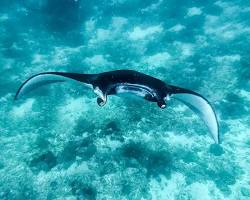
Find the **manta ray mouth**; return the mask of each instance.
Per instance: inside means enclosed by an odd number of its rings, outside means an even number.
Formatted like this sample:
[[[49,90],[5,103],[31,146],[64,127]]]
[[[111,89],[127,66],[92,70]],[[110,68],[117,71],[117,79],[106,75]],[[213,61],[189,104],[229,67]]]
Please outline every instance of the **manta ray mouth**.
[[[118,84],[115,88],[117,94],[121,94],[126,93],[135,94],[136,96],[143,97],[143,98],[148,95],[152,97],[152,98],[156,96],[155,92],[150,88],[143,85],[135,84],[124,83],[122,84]]]
[[[166,108],[166,105],[164,104],[159,107],[162,109]]]

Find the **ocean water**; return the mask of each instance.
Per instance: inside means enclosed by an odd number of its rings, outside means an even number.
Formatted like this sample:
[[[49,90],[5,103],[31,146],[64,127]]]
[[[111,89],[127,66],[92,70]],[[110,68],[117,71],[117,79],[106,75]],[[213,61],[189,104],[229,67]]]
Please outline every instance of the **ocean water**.
[[[250,0],[212,0],[208,1],[154,0],[9,0],[0,0],[0,180],[0,200],[36,199],[40,200],[61,199],[73,200],[77,199],[154,200],[250,200],[250,19]],[[161,110],[156,105],[139,99],[110,97],[107,104],[103,107],[97,106],[95,93],[78,84],[64,83],[44,87],[32,92],[25,98],[15,101],[14,96],[21,83],[34,74],[47,71],[57,71],[87,73],[97,73],[117,69],[133,69],[156,77],[170,84],[188,88],[200,93],[210,100],[218,116],[222,142],[218,146],[209,136],[208,130],[200,119],[183,104],[171,99],[166,110]]]

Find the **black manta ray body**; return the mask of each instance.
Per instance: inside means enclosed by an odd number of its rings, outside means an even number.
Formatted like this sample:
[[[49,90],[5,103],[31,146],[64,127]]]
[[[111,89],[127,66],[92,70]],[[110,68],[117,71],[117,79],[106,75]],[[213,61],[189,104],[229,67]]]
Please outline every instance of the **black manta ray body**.
[[[201,117],[209,129],[212,137],[216,143],[219,143],[219,129],[216,115],[211,105],[206,98],[196,92],[186,89],[166,84],[165,82],[151,76],[132,70],[118,70],[95,74],[83,74],[77,73],[55,72],[46,72],[34,75],[27,80],[21,85],[16,94],[15,99],[17,99],[32,90],[43,85],[51,83],[62,82],[69,80],[74,80],[91,87],[97,95],[97,102],[99,106],[104,106],[107,101],[107,96],[111,95],[115,95],[123,93],[131,93],[141,97],[148,101],[157,103],[158,106],[163,110],[166,106],[166,102],[172,97],[184,103]]]

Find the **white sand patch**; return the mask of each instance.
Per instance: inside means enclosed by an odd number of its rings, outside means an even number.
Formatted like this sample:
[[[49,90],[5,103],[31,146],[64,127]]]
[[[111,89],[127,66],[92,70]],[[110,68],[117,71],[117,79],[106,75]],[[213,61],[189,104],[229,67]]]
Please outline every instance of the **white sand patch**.
[[[172,200],[179,199],[206,200],[211,200],[215,199],[219,200],[223,200],[226,198],[225,197],[222,192],[218,189],[214,183],[210,181],[204,182],[206,183],[195,182],[190,185],[187,185],[184,174],[178,173],[172,173],[171,178],[172,179],[167,179],[163,176],[161,176],[161,182],[154,180],[156,179],[151,179],[150,182],[150,191],[153,200],[163,199]],[[231,195],[231,199],[235,199],[235,195]]]
[[[218,56],[213,58],[214,61],[217,62],[216,67],[212,67],[208,70],[210,74],[208,77],[209,77],[210,81],[206,83],[204,81],[203,91],[209,91],[212,93],[207,93],[207,96],[209,96],[214,99],[215,102],[217,98],[217,100],[220,101],[225,98],[225,94],[226,96],[228,92],[229,91],[236,86],[234,85],[238,82],[238,78],[235,74],[237,70],[235,63],[240,61],[241,57],[237,54],[233,55]],[[217,88],[217,90],[211,91],[211,88]]]
[[[163,1],[164,0],[159,0],[158,2],[154,3],[147,7],[141,10],[142,13],[147,12],[151,12],[157,9],[159,9],[159,7]]]
[[[34,64],[41,63],[42,59],[42,55],[40,54],[34,54],[33,57],[32,64]]]
[[[144,63],[146,63],[151,66],[158,67],[166,65],[167,62],[169,61],[171,57],[169,53],[167,52],[161,52],[163,53],[158,53],[154,55],[144,58]]]
[[[170,180],[168,180],[163,176],[161,176],[161,182],[156,181],[155,179],[151,179],[149,185],[150,183],[150,192],[152,196],[152,200],[166,199],[167,200],[173,200],[177,199],[177,198],[185,186],[186,185],[185,178],[181,173],[173,173]]]
[[[31,63],[32,64],[46,64],[47,66],[48,62],[48,58],[44,55],[37,53],[39,54],[35,54],[33,55],[33,59]]]
[[[96,40],[98,41],[102,41],[107,40],[111,38],[111,31],[107,29],[103,29],[99,28],[101,29],[97,29],[97,36]]]
[[[195,47],[194,44],[188,43],[174,42],[174,46],[178,49],[179,52],[181,52],[181,57],[184,59],[188,57],[193,55],[194,53],[195,48],[193,47]]]
[[[210,46],[208,45],[210,45],[208,41],[207,42],[207,37],[203,35],[197,35],[195,36],[196,40],[196,45],[200,48],[204,47],[203,48]]]
[[[49,193],[50,183],[54,180],[58,180],[59,183],[62,179],[62,178],[76,176],[80,175],[81,176],[85,175],[91,172],[91,171],[88,167],[87,162],[84,161],[78,164],[76,162],[71,165],[68,169],[63,169],[55,167],[50,171],[46,172],[44,171],[40,171],[36,176],[35,181],[34,179],[34,184],[36,188],[42,189],[43,192],[40,194],[39,192],[39,198],[43,199],[47,199],[48,193]],[[63,196],[63,199],[71,200],[75,200],[75,197],[72,196],[71,199],[68,193],[71,192],[69,187],[64,187],[63,185],[63,188],[59,189],[61,193],[60,192],[60,196]],[[62,199],[60,198],[55,198],[58,199]]]
[[[191,195],[191,199],[194,200],[201,200],[199,199],[206,200],[215,200],[213,199],[220,200],[224,200],[225,198],[225,197],[222,192],[218,189],[214,183],[215,182],[208,181],[204,183],[199,182],[195,182],[190,185],[187,186],[187,188],[185,188],[186,192]],[[232,199],[234,199],[233,197]]]
[[[244,145],[245,142],[247,142],[246,138],[250,138],[250,131],[248,124],[240,121],[241,120],[226,120],[226,121],[230,128],[230,132],[224,140],[227,140],[231,142],[236,146],[237,145],[242,146],[240,145]],[[245,156],[248,154],[242,154],[241,155]],[[247,150],[246,148],[245,150]],[[247,130],[249,131],[246,131]]]
[[[9,18],[8,14],[5,13],[5,14],[0,15],[0,22],[3,22],[8,20]]]
[[[248,100],[249,102],[250,100],[250,92],[245,90],[240,90],[239,95],[240,93],[240,96]]]
[[[224,17],[226,20],[227,16],[224,16],[220,17],[216,16],[207,15],[204,27],[204,30],[205,34],[215,36],[217,39],[222,40],[220,39],[227,40],[231,40],[242,35],[243,34],[250,34],[250,28],[244,25],[245,24],[238,23],[231,21],[230,22],[226,21],[224,23]],[[231,18],[231,16],[228,16],[229,17]]]
[[[73,125],[78,118],[85,112],[88,110],[88,106],[85,101],[83,97],[80,97],[75,99],[73,98],[71,98],[66,101],[66,103],[59,108],[58,115],[61,121],[63,121],[64,125],[65,125],[66,122],[66,125],[71,124],[72,127]]]
[[[230,132],[224,136],[224,148],[234,152],[235,154],[234,156],[235,162],[244,172],[241,177],[241,178],[237,180],[236,184],[232,186],[233,193],[231,195],[231,199],[237,199],[241,196],[240,192],[240,188],[245,187],[249,188],[250,167],[250,163],[249,154],[250,153],[249,148],[250,128],[247,122],[246,123],[247,119],[238,119],[234,120],[226,120],[226,122],[229,126],[230,128]]]
[[[179,113],[184,112],[188,110],[188,107],[185,105],[178,105],[171,108],[176,112],[181,112]]]
[[[72,133],[77,123],[79,118],[86,113],[89,109],[89,105],[87,105],[87,101],[85,97],[80,97],[78,98],[68,98],[65,103],[62,104],[58,109],[57,116],[57,120],[58,120],[56,124],[55,130],[57,130],[56,134],[56,138],[57,139],[52,142],[57,146],[58,149],[62,148],[62,145],[69,141],[72,136]]]
[[[95,56],[85,58],[84,61],[85,62],[89,65],[92,66],[100,67],[105,66],[113,66],[113,63],[108,61],[105,56],[101,55],[93,55]]]
[[[153,26],[143,29],[140,27],[136,27],[132,30],[134,31],[129,32],[129,39],[134,40],[140,40],[145,39],[145,38],[153,35],[157,33],[161,33],[163,31],[163,27],[160,25],[156,25],[158,26]]]
[[[186,26],[184,26],[180,24],[176,24],[176,25],[172,27],[169,29],[167,29],[171,32],[178,32],[186,28],[184,27]]]
[[[215,61],[221,64],[227,64],[227,65],[232,63],[237,62],[241,60],[241,56],[238,54],[234,54],[236,55],[231,55],[219,56],[215,57]]]
[[[124,26],[128,23],[128,19],[123,17],[115,16],[117,17],[112,17],[111,21],[108,27],[104,28],[97,28],[96,30],[96,20],[90,20],[85,23],[85,30],[90,39],[89,40],[89,46],[91,47],[95,47],[96,49],[96,45],[101,45],[106,42],[114,40],[121,40],[125,35],[123,32]]]
[[[29,99],[24,103],[19,106],[14,106],[11,112],[12,116],[19,118],[20,118],[24,117],[27,113],[31,112],[33,104],[34,104],[35,100],[36,99],[31,98]]]
[[[95,34],[92,33],[92,31],[90,32],[89,33],[90,38],[89,43],[90,47],[96,47],[96,45],[99,45],[114,39],[117,35],[118,28],[115,29],[115,28],[111,26],[106,29],[101,28],[97,29]]]
[[[0,99],[0,103],[4,103],[8,102],[13,99],[13,94],[11,93],[6,94],[5,96],[1,96]]]
[[[193,50],[194,48],[192,44],[182,44],[181,48],[182,50],[182,54],[184,57],[188,57],[192,55],[193,55]]]
[[[201,200],[199,199],[206,200],[211,200],[212,198],[212,197],[209,192],[208,187],[208,185],[201,183],[196,182],[192,184],[189,187],[190,192],[193,200]]]
[[[128,23],[128,19],[123,17],[112,17],[112,27],[119,30],[120,29],[125,25]]]
[[[101,151],[105,152],[106,151],[115,151],[116,149],[121,147],[123,143],[117,140],[113,140],[109,138],[111,137],[108,137],[104,139],[102,138],[96,140],[95,143],[98,147],[98,150]],[[100,132],[101,132],[101,130],[97,130]],[[108,150],[107,148],[108,146]]]
[[[70,57],[80,52],[83,46],[79,46],[74,48],[63,46],[59,47],[55,47],[53,52],[50,53],[51,57],[52,55],[51,63],[49,64],[54,65],[61,65],[59,66],[67,65],[69,62]]]
[[[191,7],[193,8],[189,8],[187,12],[187,15],[188,17],[200,15],[202,14],[202,10],[200,8],[196,7]]]
[[[209,68],[208,71],[209,73],[207,81],[204,81],[203,86],[203,91],[207,91],[207,95],[205,96],[210,97],[210,102],[216,101],[220,101],[225,98],[225,95],[227,95],[229,91],[233,89],[238,81],[238,77],[236,76],[235,75],[237,69],[232,65],[219,64],[218,66]],[[211,88],[216,88],[216,90],[211,90]]]
[[[214,4],[222,8],[223,10],[223,14],[227,16],[235,17],[243,13],[249,12],[250,11],[250,7],[246,7],[248,6],[242,4],[242,6],[234,4],[233,2],[219,1],[215,2]]]
[[[111,0],[111,4],[110,2],[111,5],[116,5],[123,4],[128,0]]]
[[[79,174],[86,173],[90,172],[90,169],[88,167],[87,162],[84,162],[84,161],[78,165],[76,162],[71,165],[67,170],[66,172],[65,170],[65,175],[70,175]]]
[[[95,30],[96,22],[94,19],[91,19],[85,22],[85,31],[89,32],[93,32]]]
[[[23,49],[23,48],[19,43],[15,42],[13,42],[10,48],[11,50],[18,51],[22,51]]]
[[[89,35],[90,39],[89,43],[91,44],[104,41],[111,40],[115,37],[116,37],[119,32],[119,37],[121,36],[120,32],[123,30],[124,24],[125,26],[128,22],[128,19],[123,17],[117,16],[113,16],[108,26],[104,28],[100,28],[96,27],[97,19],[92,18],[85,23],[85,32]]]
[[[4,62],[3,69],[7,70],[12,68],[14,66],[15,60],[13,59],[4,59]]]
[[[195,134],[194,137],[191,137],[187,135],[175,133],[176,132],[165,132],[165,133],[167,137],[164,137],[165,142],[169,144],[171,144],[171,146],[180,146],[190,149],[188,148],[192,148],[195,145],[196,141],[194,138],[195,138]]]

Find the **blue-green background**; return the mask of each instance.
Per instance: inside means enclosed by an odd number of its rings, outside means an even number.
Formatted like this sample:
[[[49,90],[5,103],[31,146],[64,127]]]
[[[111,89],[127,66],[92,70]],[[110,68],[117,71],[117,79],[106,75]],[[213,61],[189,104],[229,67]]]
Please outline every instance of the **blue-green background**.
[[[219,1],[211,0],[204,1],[192,0],[77,0],[1,0],[0,5],[0,186],[0,200],[25,199],[103,199],[135,199],[218,200],[222,199],[243,200],[250,199],[250,45],[250,1],[244,0]],[[209,99],[217,112],[221,131],[222,145],[215,145],[202,121],[184,105],[172,100],[164,111],[159,109],[156,105],[142,100],[110,97],[104,108],[97,107],[95,94],[77,84],[59,84],[39,89],[20,101],[14,102],[13,97],[20,84],[31,75],[47,71],[62,71],[88,73],[96,73],[116,69],[132,69],[152,75],[174,85],[185,87],[200,93]]]

